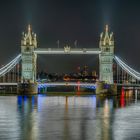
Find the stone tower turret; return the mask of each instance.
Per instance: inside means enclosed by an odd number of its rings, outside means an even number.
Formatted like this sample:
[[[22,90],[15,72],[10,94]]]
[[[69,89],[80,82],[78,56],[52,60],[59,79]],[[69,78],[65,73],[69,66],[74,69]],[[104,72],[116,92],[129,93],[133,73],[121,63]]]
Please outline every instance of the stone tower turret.
[[[113,84],[113,65],[114,49],[114,39],[112,31],[110,34],[109,32],[108,25],[106,25],[105,30],[102,34],[101,32],[100,39],[100,41],[99,46],[101,50],[101,52],[99,56],[99,69],[100,77],[100,81],[104,81],[109,84]]]
[[[21,46],[21,53],[22,63],[22,67],[21,82],[27,81],[31,83],[34,83],[36,79],[36,62],[37,56],[34,52],[35,48],[37,48],[37,43],[36,34],[32,32],[31,26],[29,24],[28,27],[27,33],[23,33],[22,35]]]

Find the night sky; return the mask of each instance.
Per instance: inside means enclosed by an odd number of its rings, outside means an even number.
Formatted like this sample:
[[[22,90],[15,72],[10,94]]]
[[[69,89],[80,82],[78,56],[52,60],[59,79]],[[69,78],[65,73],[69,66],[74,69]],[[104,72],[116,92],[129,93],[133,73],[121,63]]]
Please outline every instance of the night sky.
[[[103,31],[105,24],[108,24],[110,28],[114,33],[115,37],[115,53],[128,63],[131,66],[137,70],[140,71],[140,17],[140,0],[131,0],[1,0],[0,3],[0,65],[5,64],[15,57],[16,55],[20,53],[20,46],[21,36],[22,32],[26,30],[28,24],[32,24],[33,31],[37,33],[39,47],[46,47],[50,48],[53,47],[57,47],[57,40],[60,40],[60,45],[62,48],[66,44],[71,45],[69,46],[74,47],[74,41],[77,40],[77,47],[92,48],[90,47],[97,48],[99,43],[99,34]],[[42,55],[38,55],[38,62],[39,68],[49,72],[70,72],[75,71],[77,66],[81,66],[88,65],[90,69],[96,69],[98,62],[98,56],[87,56],[83,55],[79,56],[62,56],[54,55],[50,56]]]

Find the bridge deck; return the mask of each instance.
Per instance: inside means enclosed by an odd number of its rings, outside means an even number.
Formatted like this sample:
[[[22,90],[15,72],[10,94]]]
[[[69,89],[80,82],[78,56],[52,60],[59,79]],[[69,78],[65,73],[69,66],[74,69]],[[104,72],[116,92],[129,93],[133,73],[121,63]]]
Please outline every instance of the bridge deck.
[[[38,83],[38,85],[42,86],[40,85],[49,86],[96,86],[96,83],[85,83],[79,82],[81,83],[73,82],[50,82],[48,83]],[[117,84],[117,86],[132,87],[140,87],[140,84]],[[17,83],[0,83],[0,86],[16,86],[19,84]]]
[[[70,82],[51,82],[49,83],[38,83],[38,85],[51,86],[94,86],[97,84],[91,83],[84,83]],[[0,86],[15,86],[13,85],[17,86],[19,84],[17,83],[0,83]]]
[[[140,84],[117,84],[117,86],[130,87],[140,87]]]
[[[52,86],[96,86],[96,84],[92,83],[84,83],[70,82],[51,82],[49,83],[39,83],[38,85]]]
[[[0,86],[17,86],[19,84],[17,83],[0,83]]]
[[[97,54],[101,53],[100,49],[98,48],[91,48],[93,49],[87,48],[72,48],[68,49],[62,48],[38,48],[33,51],[37,54]]]

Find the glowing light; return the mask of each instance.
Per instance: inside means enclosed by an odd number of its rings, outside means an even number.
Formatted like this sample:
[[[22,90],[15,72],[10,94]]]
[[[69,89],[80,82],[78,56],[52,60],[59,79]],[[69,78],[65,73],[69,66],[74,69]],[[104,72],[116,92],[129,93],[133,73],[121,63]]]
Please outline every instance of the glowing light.
[[[130,67],[121,60],[116,56],[114,58],[118,65],[124,70],[128,73],[133,77],[139,80],[140,80],[140,73],[139,73]]]
[[[29,23],[28,28],[28,32],[32,31],[31,30],[31,25]]]
[[[21,56],[21,54],[18,55],[18,56],[6,65],[1,68],[0,67],[0,71],[1,71],[7,67],[11,64],[16,60],[20,58]]]
[[[106,25],[105,30],[105,32],[108,32],[108,25]]]
[[[121,95],[120,99],[121,97],[120,101],[121,107],[124,107],[125,105],[125,97],[124,99],[125,95],[125,92],[123,87],[122,90]]]
[[[116,56],[115,57],[116,59],[124,65],[129,69],[135,73],[136,75],[140,75],[140,73],[136,71],[130,67],[121,60]]]
[[[18,55],[18,56],[9,63],[0,69],[0,76],[2,76],[9,72],[10,70],[11,72],[11,68],[12,70],[18,63],[21,59],[21,54]]]
[[[80,90],[80,81],[78,81],[77,84],[77,89],[79,93]]]
[[[101,53],[100,49],[96,48],[98,49],[81,48],[77,49],[71,49],[71,50],[67,52],[63,49],[57,49],[59,48],[53,49],[49,48],[45,49],[41,48],[43,49],[36,49],[34,52],[37,54],[100,54]]]
[[[96,89],[96,86],[98,85],[91,83],[80,83],[82,82],[77,83],[73,82],[68,82],[70,83],[66,83],[70,86],[76,86],[88,88],[92,89]],[[51,87],[54,86],[52,87],[57,86],[64,86],[67,84],[64,82],[55,82],[57,83],[53,82],[51,83],[39,83],[38,86],[39,89],[45,87]]]
[[[108,117],[109,115],[109,104],[107,98],[104,103],[104,117]]]

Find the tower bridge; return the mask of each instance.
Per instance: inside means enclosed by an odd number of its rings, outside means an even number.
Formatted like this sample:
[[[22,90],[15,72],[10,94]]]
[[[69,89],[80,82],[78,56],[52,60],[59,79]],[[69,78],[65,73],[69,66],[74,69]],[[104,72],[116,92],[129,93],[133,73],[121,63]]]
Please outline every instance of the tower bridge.
[[[21,47],[21,53],[14,59],[6,65],[4,67],[0,68],[0,77],[3,77],[2,78],[6,75],[7,75],[7,79],[10,77],[14,78],[14,81],[12,80],[13,83],[22,83],[20,84],[27,82],[31,84],[31,86],[30,86],[34,92],[37,92],[36,79],[36,73],[37,73],[36,69],[37,59],[37,55],[43,54],[50,55],[48,54],[63,55],[61,54],[67,55],[65,54],[72,55],[99,55],[99,81],[102,82],[106,83],[110,85],[116,85],[114,84],[121,85],[140,85],[140,73],[135,70],[129,66],[127,64],[114,54],[114,48],[115,46],[113,33],[109,31],[108,27],[106,24],[105,30],[100,35],[99,47],[95,48],[71,48],[70,46],[66,46],[63,48],[38,48],[37,38],[36,34],[32,31],[31,27],[29,24],[27,32],[22,34]],[[20,62],[21,65],[21,77],[17,78],[17,79],[12,76],[11,73],[12,71],[12,74],[18,74],[20,68],[16,69]],[[114,64],[116,67],[115,71],[114,69]]]
[[[110,84],[113,84],[113,72],[112,68],[113,66],[114,48],[114,44],[113,33],[109,33],[108,28],[106,25],[105,32],[101,33],[100,39],[99,48],[71,48],[70,46],[66,46],[63,48],[37,48],[37,43],[36,34],[33,33],[30,26],[28,26],[28,30],[27,33],[23,33],[23,35],[21,43],[21,53],[22,65],[22,69],[21,82],[25,81],[23,80],[28,80],[33,83],[36,81],[36,66],[37,54],[79,54],[95,54],[99,55],[100,79],[100,81],[105,81]]]

